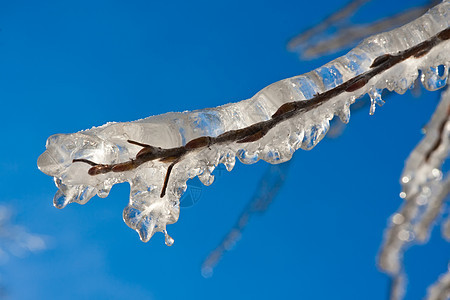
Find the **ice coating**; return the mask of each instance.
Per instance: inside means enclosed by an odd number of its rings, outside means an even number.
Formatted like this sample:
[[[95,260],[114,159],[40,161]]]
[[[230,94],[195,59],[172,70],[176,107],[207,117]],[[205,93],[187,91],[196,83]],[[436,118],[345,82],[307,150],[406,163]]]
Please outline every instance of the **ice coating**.
[[[420,70],[424,73],[422,81],[427,88],[434,89],[445,84],[448,73],[426,72],[443,65],[446,71],[450,60],[450,46],[447,39],[420,57],[409,58],[379,75],[374,76],[367,84],[357,89],[339,94],[320,106],[287,120],[273,128],[262,139],[247,143],[224,143],[201,148],[185,155],[172,170],[164,197],[160,196],[169,163],[156,160],[148,162],[133,170],[117,173],[109,173],[92,176],[88,174],[89,165],[81,162],[73,163],[73,159],[85,159],[101,164],[112,164],[129,161],[143,148],[126,141],[131,140],[167,149],[182,146],[196,138],[206,136],[216,137],[226,132],[243,128],[262,121],[267,121],[285,103],[296,101],[307,101],[346,82],[370,69],[374,59],[388,53],[394,54],[418,44],[448,28],[448,12],[450,4],[445,1],[420,18],[396,30],[370,37],[347,54],[309,73],[280,81],[265,88],[250,99],[218,107],[189,112],[165,114],[127,123],[109,123],[99,127],[68,135],[60,134],[51,136],[47,141],[47,150],[38,158],[38,165],[41,171],[55,178],[55,183],[59,189],[54,198],[54,205],[60,209],[72,202],[83,204],[95,195],[106,197],[114,183],[129,182],[131,188],[129,205],[125,209],[123,215],[125,222],[139,233],[141,240],[147,242],[157,230],[166,234],[166,245],[172,245],[173,239],[167,234],[166,225],[177,221],[179,214],[179,199],[186,188],[186,181],[196,176],[207,186],[214,181],[212,172],[218,164],[224,164],[229,172],[233,168],[236,156],[243,162],[249,164],[262,159],[270,163],[279,163],[289,160],[298,148],[310,150],[323,138],[329,128],[329,121],[337,114],[346,124],[350,117],[350,105],[359,97],[367,93],[371,94],[373,114],[375,104],[382,105],[381,92],[385,87],[403,94],[418,76]]]

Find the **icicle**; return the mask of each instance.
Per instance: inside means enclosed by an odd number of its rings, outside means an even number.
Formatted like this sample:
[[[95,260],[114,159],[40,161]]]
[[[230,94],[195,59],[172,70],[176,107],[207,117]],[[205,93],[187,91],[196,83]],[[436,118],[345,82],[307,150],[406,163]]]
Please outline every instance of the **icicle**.
[[[338,115],[340,119],[344,124],[348,124],[348,121],[349,123],[351,113],[350,112],[350,105],[349,103],[345,103],[343,107],[339,110],[338,111]]]
[[[219,160],[219,163],[225,164],[224,165],[228,172],[231,172],[235,165],[235,155],[228,152],[227,153],[222,155]]]
[[[59,209],[61,209],[65,207],[70,202],[69,200],[64,194],[61,190],[58,190],[54,196],[53,201],[54,206]]]
[[[101,198],[106,198],[109,194],[112,187],[111,185],[107,185],[105,184],[99,191],[98,189],[97,195]]]
[[[170,236],[168,234],[166,230],[163,231],[163,232],[165,236],[165,244],[168,246],[172,246],[174,242],[174,239]]]
[[[374,88],[373,88],[369,91],[370,101],[371,99],[370,111],[370,115],[373,115],[375,112],[376,105],[380,106],[380,107],[386,102],[381,98],[382,90]]]

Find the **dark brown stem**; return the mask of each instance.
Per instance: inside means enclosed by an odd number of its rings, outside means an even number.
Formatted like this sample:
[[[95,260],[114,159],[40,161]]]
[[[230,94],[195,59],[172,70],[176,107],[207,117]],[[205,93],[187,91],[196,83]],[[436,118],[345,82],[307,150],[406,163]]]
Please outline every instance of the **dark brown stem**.
[[[181,157],[177,159],[170,164],[167,170],[164,181],[161,192],[160,197],[161,198],[163,198],[166,192],[167,187],[170,175],[171,172],[175,164],[179,162],[181,159]]]
[[[72,163],[79,162],[87,163],[88,164],[92,166],[94,166],[98,165],[98,164],[89,160],[85,159],[73,159]]]

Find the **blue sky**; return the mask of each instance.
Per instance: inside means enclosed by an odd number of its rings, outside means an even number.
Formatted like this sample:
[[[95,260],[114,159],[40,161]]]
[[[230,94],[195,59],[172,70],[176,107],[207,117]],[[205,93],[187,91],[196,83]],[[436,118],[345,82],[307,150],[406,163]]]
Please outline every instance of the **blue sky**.
[[[202,188],[201,197],[195,205],[182,209],[179,221],[168,228],[176,243],[171,247],[164,246],[163,235],[158,234],[146,245],[122,221],[122,211],[128,200],[129,187],[125,184],[114,187],[107,199],[94,198],[86,205],[71,204],[62,211],[52,207],[52,199],[56,189],[51,178],[37,170],[36,159],[44,150],[47,137],[56,133],[69,133],[114,121],[129,121],[161,113],[211,107],[248,98],[270,83],[309,71],[324,64],[334,56],[302,63],[295,54],[286,51],[286,42],[300,31],[314,24],[346,3],[335,1],[169,1],[22,1],[0,2],[0,97],[2,105],[3,141],[0,150],[0,202],[12,205],[17,213],[15,221],[35,233],[46,237],[50,249],[13,260],[0,268],[1,276],[12,299],[92,298],[101,299],[129,299],[135,297],[146,299],[269,299],[285,297],[300,299],[386,299],[389,279],[376,268],[376,258],[387,219],[401,205],[399,178],[405,159],[421,137],[420,129],[430,117],[438,101],[437,94],[424,91],[420,99],[407,95],[390,97],[387,104],[372,117],[365,111],[352,115],[350,124],[338,139],[326,139],[311,151],[297,151],[284,185],[268,212],[252,219],[237,247],[222,259],[212,278],[204,279],[200,272],[200,265],[209,252],[218,244],[257,189],[257,184],[268,165],[262,162],[248,167],[238,163],[231,173],[221,172],[212,186]],[[428,285],[446,270],[450,245],[440,238],[439,228],[435,228],[428,244],[411,248],[406,254],[405,261],[411,284],[406,299],[421,299]],[[365,6],[356,19],[361,22],[373,20],[402,10],[413,5],[410,1],[375,0]]]

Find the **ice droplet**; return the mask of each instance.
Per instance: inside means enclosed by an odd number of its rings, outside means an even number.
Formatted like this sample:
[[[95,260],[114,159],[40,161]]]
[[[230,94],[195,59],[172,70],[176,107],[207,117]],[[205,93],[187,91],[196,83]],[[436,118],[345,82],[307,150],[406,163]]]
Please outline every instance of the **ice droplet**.
[[[168,246],[172,246],[174,242],[174,239],[170,236],[168,235],[167,230],[164,230],[163,232],[165,236],[165,244]]]
[[[409,89],[410,85],[407,78],[401,78],[394,82],[394,91],[399,94],[402,95]]]
[[[198,177],[202,183],[206,186],[207,186],[211,185],[214,181],[214,175],[212,175],[210,170],[208,168],[202,173],[204,174],[198,175]]]
[[[446,85],[448,76],[448,67],[445,65],[441,65],[437,67],[431,67],[425,70],[422,70],[421,81],[423,85],[426,89],[430,91],[434,91]]]
[[[141,241],[146,242],[148,242],[151,238],[155,232],[155,229],[156,221],[152,218],[148,216],[144,216],[137,230],[139,234]]]
[[[305,135],[303,139],[301,148],[305,150],[309,150],[315,147],[320,140],[324,137],[327,132],[329,128],[329,122],[326,118],[323,123],[311,126],[311,128],[305,131]]]
[[[236,154],[241,162],[245,164],[251,164],[256,163],[259,159],[259,155],[258,151],[252,153],[243,149],[239,149]]]
[[[278,150],[272,150],[267,152],[264,158],[264,160],[270,163],[275,163],[280,162],[281,158],[281,154],[280,153]]]
[[[105,189],[100,189],[97,193],[97,195],[101,198],[106,198],[108,196],[110,191]]]
[[[228,172],[232,171],[233,167],[234,169],[235,164],[235,160],[233,157],[233,161],[231,161],[224,163],[225,166]]]
[[[219,163],[223,163],[226,168],[228,172],[232,171],[235,165],[235,155],[231,153],[227,152],[227,153],[222,155],[219,160]]]
[[[351,113],[350,112],[350,105],[351,104],[347,103],[338,111],[338,115],[340,119],[343,123],[348,124],[349,122]]]
[[[110,185],[105,182],[103,185],[103,187],[97,191],[97,195],[101,198],[106,198],[109,194],[112,187],[112,185]]]
[[[56,208],[61,209],[65,207],[69,202],[69,201],[62,191],[60,190],[58,190],[55,195],[53,199],[53,203]]]

